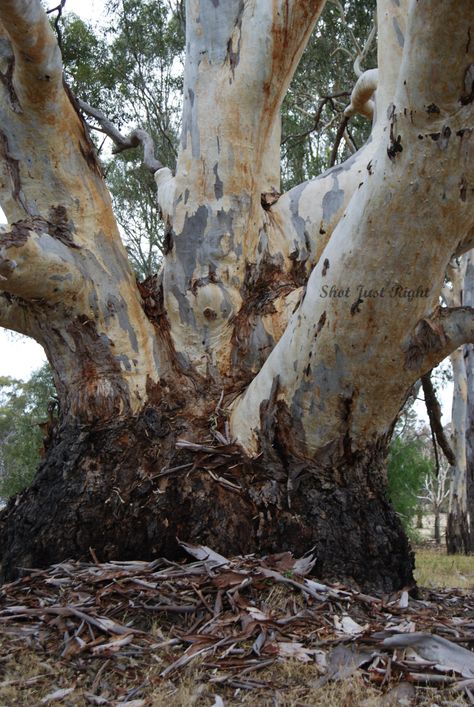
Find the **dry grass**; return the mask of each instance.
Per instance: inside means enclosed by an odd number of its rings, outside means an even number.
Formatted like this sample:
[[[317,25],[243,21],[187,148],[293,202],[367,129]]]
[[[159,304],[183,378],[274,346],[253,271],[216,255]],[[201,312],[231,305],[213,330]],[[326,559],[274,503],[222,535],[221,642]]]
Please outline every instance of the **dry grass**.
[[[391,691],[396,688],[396,681],[382,687],[371,681],[370,674],[359,672],[343,681],[317,685],[322,673],[315,662],[304,664],[291,660],[274,663],[271,667],[245,675],[249,684],[254,683],[254,689],[246,689],[219,684],[220,672],[211,670],[198,657],[186,668],[169,679],[163,679],[160,674],[173,658],[173,648],[164,653],[156,653],[136,657],[114,656],[107,658],[76,656],[72,659],[65,659],[47,652],[34,651],[26,645],[24,650],[14,652],[4,643],[0,649],[0,707],[38,707],[42,704],[64,705],[76,707],[94,704],[116,705],[129,703],[135,707],[210,707],[246,705],[261,707],[386,707],[399,704]],[[474,588],[474,557],[452,557],[437,549],[422,547],[417,549],[417,579],[420,586]],[[436,705],[453,707],[469,704],[462,695],[449,690],[417,687],[416,698],[404,703],[426,707]],[[284,604],[284,591],[279,587],[273,587],[266,600],[271,605]],[[55,701],[46,698],[56,691],[74,688],[73,692]],[[158,623],[153,625],[152,631],[159,638],[165,638]],[[265,689],[258,685],[265,682]]]
[[[415,576],[419,586],[432,588],[437,587],[446,588],[450,587],[464,589],[469,589],[474,588],[474,556],[452,555],[447,555],[445,548],[433,548],[421,547],[416,549],[416,569]]]
[[[319,676],[314,665],[303,665],[295,661],[286,661],[258,675],[255,679],[274,681],[275,688],[271,690],[245,690],[233,689],[209,682],[209,676],[198,663],[187,669],[174,681],[163,682],[159,677],[160,665],[150,666],[133,679],[129,669],[124,671],[123,702],[108,701],[108,678],[106,662],[94,661],[90,671],[80,672],[64,662],[52,662],[50,658],[25,653],[22,660],[15,664],[8,665],[4,682],[0,684],[0,707],[38,707],[42,704],[66,705],[70,707],[84,707],[93,704],[88,697],[93,689],[94,675],[102,668],[100,676],[101,689],[99,693],[105,705],[127,704],[126,697],[130,700],[128,704],[146,707],[210,707],[216,704],[216,697],[220,697],[226,707],[248,706],[259,707],[389,707],[401,704],[394,699],[393,690],[372,685],[364,676],[357,674],[342,682],[332,682],[318,688],[315,684]],[[423,707],[464,705],[468,704],[459,694],[452,691],[418,687],[416,693],[416,702],[410,701],[404,704],[415,704]],[[57,689],[75,687],[74,692],[60,700],[44,702]],[[31,685],[27,682],[36,676],[44,676]],[[110,692],[116,692],[116,684],[110,686]]]

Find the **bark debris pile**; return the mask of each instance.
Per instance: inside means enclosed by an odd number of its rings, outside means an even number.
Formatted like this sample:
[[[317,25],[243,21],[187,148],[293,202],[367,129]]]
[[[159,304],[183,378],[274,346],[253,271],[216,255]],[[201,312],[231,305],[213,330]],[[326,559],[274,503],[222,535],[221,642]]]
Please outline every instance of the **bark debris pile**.
[[[267,678],[267,669],[290,658],[314,666],[313,688],[346,678],[361,670],[366,683],[399,690],[401,681],[414,694],[414,686],[448,687],[474,704],[474,653],[467,649],[474,644],[474,596],[460,590],[423,591],[423,599],[413,599],[406,590],[387,596],[370,596],[344,586],[322,584],[309,577],[316,559],[310,554],[296,560],[289,552],[259,558],[253,555],[228,559],[203,546],[183,544],[183,548],[197,560],[190,563],[176,563],[161,558],[151,562],[116,562],[100,563],[62,562],[3,586],[0,592],[0,666],[27,648],[73,666],[77,674],[107,661],[108,671],[123,671],[123,659],[135,665],[160,664],[154,678],[147,672],[129,692],[129,703],[146,705],[140,694],[151,680],[164,685],[178,679],[184,668],[197,660],[211,689],[275,690],[275,677]],[[118,697],[122,705],[125,695],[101,696],[100,667],[91,692],[81,692],[89,704],[112,704]],[[72,697],[74,686],[63,693]]]

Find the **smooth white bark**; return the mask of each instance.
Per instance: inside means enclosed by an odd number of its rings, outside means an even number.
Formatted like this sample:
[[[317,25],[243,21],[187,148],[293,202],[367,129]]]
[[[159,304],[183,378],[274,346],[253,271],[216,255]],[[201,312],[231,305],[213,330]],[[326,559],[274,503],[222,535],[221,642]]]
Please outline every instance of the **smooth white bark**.
[[[473,225],[472,195],[460,186],[473,180],[472,104],[463,102],[462,78],[474,60],[473,47],[467,43],[468,29],[474,18],[474,7],[467,3],[448,2],[434,8],[433,2],[411,2],[397,89],[384,123],[384,138],[376,148],[371,178],[364,182],[334,232],[308,282],[305,297],[276,347],[233,411],[231,428],[249,452],[258,453],[261,404],[272,400],[287,411],[286,419],[298,420],[299,430],[291,442],[296,456],[312,456],[331,446],[336,456],[343,440],[349,438],[353,451],[387,434],[411,383],[428,368],[428,355],[432,355],[432,341],[420,341],[419,321],[434,318],[445,269],[454,250],[453,233],[466,233]],[[330,297],[331,286],[342,295]]]

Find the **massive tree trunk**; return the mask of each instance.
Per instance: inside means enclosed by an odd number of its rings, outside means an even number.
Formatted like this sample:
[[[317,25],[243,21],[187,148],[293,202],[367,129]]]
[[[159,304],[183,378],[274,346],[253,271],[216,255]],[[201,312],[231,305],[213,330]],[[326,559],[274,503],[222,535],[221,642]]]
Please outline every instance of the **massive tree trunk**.
[[[10,504],[1,520],[2,573],[10,577],[20,568],[94,552],[101,558],[178,554],[177,539],[201,541],[224,553],[290,549],[300,553],[316,546],[318,574],[389,590],[412,582],[412,557],[399,521],[386,499],[384,460],[394,422],[414,381],[463,343],[474,339],[471,308],[440,309],[437,302],[452,253],[468,248],[474,227],[472,123],[474,44],[471,40],[474,10],[470,1],[378,1],[380,51],[372,134],[366,146],[343,164],[275,199],[279,188],[279,109],[295,68],[324,2],[312,0],[188,1],[182,138],[175,176],[166,167],[156,170],[158,202],[167,226],[167,252],[160,275],[137,287],[119,237],[108,197],[85,127],[62,81],[60,54],[38,0],[5,0],[0,8],[2,27],[1,198],[10,223],[0,235],[0,324],[35,337],[46,349],[61,400],[61,425],[31,488]],[[355,87],[351,109],[365,112],[376,75],[372,72]]]

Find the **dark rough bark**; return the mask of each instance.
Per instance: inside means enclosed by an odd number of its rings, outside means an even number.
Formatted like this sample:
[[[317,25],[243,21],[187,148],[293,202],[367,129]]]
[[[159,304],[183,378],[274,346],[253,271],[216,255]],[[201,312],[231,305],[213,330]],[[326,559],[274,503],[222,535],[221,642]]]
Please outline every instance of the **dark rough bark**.
[[[40,567],[68,558],[87,558],[93,549],[99,559],[147,559],[159,556],[178,558],[182,555],[176,539],[206,544],[224,555],[290,550],[299,556],[314,547],[317,553],[316,576],[327,579],[343,579],[367,589],[390,590],[412,584],[413,558],[398,518],[385,497],[385,483],[380,450],[356,457],[337,468],[322,463],[314,467],[300,465],[291,485],[292,469],[276,463],[275,459],[251,461],[243,457],[235,446],[223,445],[212,450],[175,449],[177,437],[191,438],[189,425],[185,420],[149,406],[140,417],[100,429],[62,428],[44,460],[30,489],[11,501],[0,518],[0,547],[3,579],[12,579],[24,568]],[[224,485],[223,478],[240,487],[242,491]],[[163,474],[163,468],[182,468]]]

